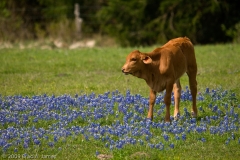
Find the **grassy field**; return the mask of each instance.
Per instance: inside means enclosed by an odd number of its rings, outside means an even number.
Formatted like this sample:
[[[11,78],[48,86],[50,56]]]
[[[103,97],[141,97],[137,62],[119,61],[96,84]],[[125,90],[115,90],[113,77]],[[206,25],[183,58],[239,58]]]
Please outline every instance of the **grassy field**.
[[[239,106],[240,88],[240,46],[232,44],[216,45],[196,46],[195,49],[198,66],[198,77],[197,75],[199,97],[205,97],[197,103],[201,110],[197,122],[187,116],[188,111],[183,110],[191,105],[188,99],[180,104],[182,113],[186,113],[182,120],[177,122],[177,126],[183,127],[184,131],[176,135],[167,128],[174,128],[173,124],[168,124],[162,128],[154,127],[154,124],[163,125],[164,108],[160,109],[163,104],[161,100],[155,107],[154,119],[149,128],[145,125],[149,122],[145,119],[148,105],[144,104],[148,97],[149,89],[143,80],[130,76],[126,76],[121,73],[121,68],[125,61],[126,54],[137,48],[99,48],[73,50],[61,49],[48,50],[32,49],[25,49],[21,50],[16,48],[0,50],[0,92],[1,104],[0,153],[2,159],[43,159],[97,159],[97,155],[109,156],[113,159],[236,159],[240,157],[240,149],[239,118],[240,110]],[[70,109],[57,110],[51,109],[51,112],[64,117],[68,113],[88,111],[87,117],[83,118],[78,117],[65,124],[62,129],[66,129],[65,137],[58,135],[58,140],[54,141],[54,130],[60,133],[61,129],[59,119],[50,119],[36,117],[32,112],[35,100],[45,104],[35,111],[40,114],[50,102],[56,105],[68,106]],[[130,127],[130,131],[120,137],[110,133],[101,135],[98,131],[89,131],[93,128],[112,127],[126,126],[128,123]],[[11,144],[7,149],[4,140],[12,126],[20,136],[20,131],[24,136],[25,131],[29,131],[31,139],[27,147],[24,147],[26,138],[20,138],[19,144],[15,145],[18,137],[9,140],[7,144]],[[145,108],[143,112],[138,114],[135,108],[136,101],[124,105],[127,111],[122,111],[119,107],[126,101],[114,100],[113,96],[139,99],[139,105]],[[32,136],[36,134],[30,129],[30,128],[43,128],[49,138],[38,136],[41,142],[41,146]],[[133,136],[133,129],[140,129],[143,122],[150,133],[139,136]],[[213,133],[214,127],[220,127],[225,121],[228,116],[227,129],[221,133]],[[71,134],[66,136],[68,129],[77,126],[83,127],[84,134],[72,134],[74,129],[70,129]],[[20,123],[12,121],[4,123],[5,116],[10,117],[18,112]],[[189,94],[184,87],[188,85],[188,79],[185,74],[181,79],[181,83],[185,94]],[[109,101],[113,102],[113,114],[100,108],[107,105]],[[26,103],[24,107],[31,107],[26,110],[14,110],[14,106]],[[82,109],[78,106],[81,102],[75,102],[83,97],[91,102],[85,101]],[[96,107],[91,106],[96,97],[101,97],[97,100],[101,103]],[[204,126],[208,129],[204,132],[197,132],[195,128]],[[138,48],[141,51],[150,52],[154,47],[148,48]],[[187,139],[175,140],[176,136],[183,137],[186,133]],[[106,138],[107,134],[114,142],[113,146]],[[24,115],[32,114],[28,118],[25,125],[24,121]],[[102,113],[101,118],[95,118],[98,112]],[[132,115],[127,122],[124,121],[127,115]],[[160,147],[158,142],[164,143],[164,149]],[[119,148],[119,142],[127,144]],[[63,104],[58,104],[58,101],[68,101]],[[128,137],[133,141],[125,142]],[[211,90],[206,94],[206,88]],[[139,120],[133,119],[135,115]],[[53,140],[55,145],[50,145]],[[118,121],[123,125],[117,125]],[[49,126],[56,128],[51,130]],[[136,121],[130,123],[131,119]],[[123,132],[128,129],[124,127]],[[190,127],[191,131],[187,132]]]
[[[23,95],[52,94],[59,95],[64,94],[87,93],[94,92],[98,94],[108,91],[118,90],[121,92],[125,93],[128,88],[133,94],[137,93],[146,96],[148,95],[148,88],[143,80],[130,76],[126,76],[121,73],[121,68],[125,61],[126,55],[135,48],[95,48],[93,49],[69,50],[50,50],[28,49],[21,50],[17,49],[4,49],[0,50],[0,75],[0,89],[2,95],[14,95],[19,94]],[[220,87],[240,93],[240,88],[238,84],[240,77],[240,66],[239,62],[240,54],[240,45],[230,45],[198,46],[195,47],[198,66],[198,74],[197,78],[199,91],[203,91],[207,87],[212,88],[216,88]],[[182,87],[188,85],[187,77],[185,74],[181,79]],[[139,50],[148,52],[154,48],[139,48]]]

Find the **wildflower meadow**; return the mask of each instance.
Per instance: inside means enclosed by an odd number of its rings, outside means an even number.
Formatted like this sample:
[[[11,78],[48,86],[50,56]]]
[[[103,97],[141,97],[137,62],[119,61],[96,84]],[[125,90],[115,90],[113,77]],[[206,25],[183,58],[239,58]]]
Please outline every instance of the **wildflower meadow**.
[[[107,65],[104,58],[98,62],[104,65],[105,72],[98,72],[99,77],[111,72],[117,77],[109,77],[98,85],[91,82],[98,79],[91,79],[95,68],[88,67],[84,69],[84,65],[78,66],[70,66],[71,70],[65,70],[68,66],[63,64],[63,59],[70,63],[69,57],[53,61],[53,55],[43,60],[46,66],[51,60],[55,66],[27,68],[38,63],[38,59],[33,63],[36,55],[28,52],[24,59],[28,65],[12,63],[17,69],[11,69],[5,60],[1,68],[2,80],[0,102],[0,154],[2,159],[169,159],[235,159],[240,156],[240,120],[239,116],[240,112],[239,90],[235,89],[235,82],[223,82],[231,84],[230,88],[214,86],[207,81],[200,77],[198,81],[199,89],[197,97],[197,103],[199,114],[197,118],[191,118],[191,102],[192,98],[187,83],[186,77],[183,77],[183,86],[180,106],[181,113],[177,121],[171,116],[171,123],[164,122],[165,106],[163,100],[165,92],[158,94],[155,107],[153,120],[147,119],[148,103],[148,88],[143,81],[136,80],[138,84],[133,85],[133,79],[122,75],[122,79],[118,78],[122,71],[107,67],[119,62],[112,60]],[[73,76],[90,76],[88,83],[78,86],[80,91],[73,94],[75,90],[70,88],[67,82],[67,86],[55,84],[58,82],[62,84]],[[22,79],[29,79],[30,86],[24,83],[16,85],[15,89],[8,85],[14,80],[14,76],[18,80],[20,75]],[[58,54],[68,56],[73,54],[59,51],[53,54],[56,58]],[[75,67],[83,67],[84,73],[72,74],[76,72]],[[95,65],[94,59],[90,58],[82,61]],[[207,74],[207,70],[200,64],[200,71]],[[40,79],[49,85],[38,86]],[[125,82],[122,86],[121,83],[113,84],[112,80]],[[109,88],[100,85],[107,83]],[[49,79],[41,78],[48,75]],[[42,68],[44,73],[38,73]],[[96,70],[103,71],[101,67]],[[17,52],[8,50],[5,52]],[[172,93],[172,105],[174,100]],[[235,73],[240,75],[239,70]],[[67,88],[62,90],[58,88]]]

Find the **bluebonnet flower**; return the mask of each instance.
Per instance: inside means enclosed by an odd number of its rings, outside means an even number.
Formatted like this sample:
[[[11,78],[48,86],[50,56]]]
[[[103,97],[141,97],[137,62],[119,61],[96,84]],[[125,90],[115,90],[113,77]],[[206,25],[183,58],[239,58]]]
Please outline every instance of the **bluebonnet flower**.
[[[230,138],[228,138],[225,142],[225,143],[227,146],[230,142]]]
[[[23,147],[26,148],[28,148],[28,143],[24,141]]]
[[[184,132],[182,135],[182,140],[184,140],[185,142],[186,138],[186,134]]]
[[[169,146],[171,146],[169,147],[173,149],[174,148],[174,144],[172,142]]]
[[[230,116],[234,116],[234,107],[232,105],[231,108],[229,112]]]
[[[96,140],[100,138],[99,134],[94,134],[94,139],[96,139]]]
[[[109,147],[109,143],[105,143],[105,147],[109,148],[107,147]]]
[[[191,118],[191,121],[190,119],[191,124],[197,123],[196,122],[196,118]]]
[[[156,144],[155,147],[160,150],[164,150],[164,144],[160,142],[161,143]]]
[[[3,148],[3,152],[6,152],[8,149],[12,144],[10,143],[8,143],[4,145]]]
[[[169,136],[168,135],[164,133],[163,136],[165,141],[168,141],[169,140]]]
[[[25,153],[22,155],[22,158],[26,159],[28,155],[29,154]]]
[[[48,145],[49,147],[53,147],[54,146],[54,142],[49,142]]]
[[[187,118],[191,117],[190,116],[190,114],[187,109],[188,108],[184,108],[184,116]]]
[[[142,145],[144,144],[143,140],[140,139],[140,140],[137,141],[141,144],[139,145]]]
[[[205,93],[209,94],[209,88],[206,88]]]
[[[154,144],[148,143],[148,145],[150,148],[154,148],[156,146]]]
[[[100,153],[98,152],[100,151],[97,151],[95,153],[97,157]]]
[[[199,111],[203,111],[203,109],[201,105],[199,108]]]
[[[34,142],[36,145],[40,145],[41,142],[37,139],[34,139]]]
[[[214,112],[216,112],[218,109],[218,107],[219,106],[215,105],[212,110]]]
[[[160,148],[160,144],[156,144],[155,147],[155,148],[159,149]]]
[[[203,142],[206,142],[206,139],[205,138],[201,138],[202,143]]]
[[[212,104],[210,104],[209,103],[208,108],[212,109]]]
[[[144,113],[148,108],[148,99],[138,95],[132,95],[128,90],[125,97],[118,92],[112,92],[112,97],[110,97],[110,92],[98,95],[93,94],[87,95],[76,95],[72,97],[68,95],[57,96],[47,96],[47,95],[27,97],[17,96],[7,97],[3,102],[0,97],[1,114],[0,119],[0,124],[8,126],[9,123],[23,126],[19,128],[9,127],[0,131],[0,146],[7,151],[10,144],[17,149],[20,144],[25,148],[32,147],[31,142],[35,145],[40,145],[42,140],[49,141],[49,137],[53,137],[53,142],[48,142],[47,145],[52,148],[59,140],[67,141],[67,136],[83,135],[85,139],[90,141],[95,140],[102,141],[108,149],[122,149],[126,144],[133,145],[138,144],[142,145],[150,143],[150,147],[162,150],[165,144],[159,143],[153,143],[156,139],[152,129],[157,130],[162,133],[164,141],[170,148],[174,148],[174,144],[170,136],[171,134],[175,135],[175,140],[186,140],[188,133],[194,134],[196,133],[201,134],[205,132],[209,133],[215,136],[226,134],[232,134],[226,141],[226,145],[232,140],[236,140],[236,134],[239,130],[239,117],[237,112],[235,112],[237,108],[229,107],[229,103],[225,101],[218,102],[221,98],[229,96],[229,92],[225,91],[219,94],[219,90],[212,90],[206,89],[206,94],[199,94],[198,100],[205,100],[209,95],[214,102],[209,104],[209,109],[216,113],[201,118],[199,124],[195,118],[191,118],[187,108],[184,108],[184,114],[178,118],[178,121],[172,121],[172,123],[158,122],[145,118],[146,114]],[[39,122],[40,120],[47,121],[54,120],[54,123],[49,125],[48,129],[33,127],[27,127],[31,121]],[[156,105],[159,105],[160,109],[155,111],[160,115],[164,113],[165,109],[165,105],[163,101],[163,95],[158,95],[156,101]],[[190,91],[187,86],[186,91],[182,91],[181,100],[186,101],[191,100],[191,96]],[[115,114],[116,121],[109,125],[108,121],[109,116]],[[81,122],[76,125],[74,120],[81,118]],[[200,106],[198,110],[204,112],[203,107]],[[200,139],[203,142],[207,141],[204,137]],[[84,126],[77,126],[83,122]],[[108,124],[102,123],[104,119]],[[235,94],[230,96],[234,98]],[[223,103],[223,106],[218,105]],[[238,140],[240,144],[240,138]]]
[[[196,131],[199,133],[201,133],[205,131],[203,127],[198,127],[200,126],[196,127]]]
[[[148,135],[146,135],[145,138],[146,141],[149,141],[150,140],[150,136]]]
[[[110,145],[109,149],[110,147],[110,150],[113,150],[114,146],[112,145]]]
[[[234,113],[234,117],[236,120],[240,117],[238,117],[238,113]]]
[[[224,106],[224,107],[227,112],[228,108],[228,106],[227,102]]]
[[[180,138],[176,133],[175,138],[176,140],[180,140]]]
[[[235,135],[232,131],[231,138],[233,141],[235,139]]]

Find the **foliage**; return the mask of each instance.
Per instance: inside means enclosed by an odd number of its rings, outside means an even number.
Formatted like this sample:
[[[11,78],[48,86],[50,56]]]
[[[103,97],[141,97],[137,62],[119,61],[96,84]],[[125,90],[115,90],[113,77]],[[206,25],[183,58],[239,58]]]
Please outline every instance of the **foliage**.
[[[44,29],[45,29],[44,23],[48,23],[54,19],[55,20],[61,19],[62,16],[65,16],[65,12],[62,12],[61,8],[56,8],[55,5],[61,5],[58,0],[57,2],[53,4],[49,3],[53,1],[46,1],[42,0],[37,1],[27,0],[18,1],[12,0],[8,0],[0,2],[5,4],[4,6],[0,6],[2,7],[6,10],[8,14],[3,15],[3,16],[0,22],[1,32],[1,39],[7,41],[15,41],[21,39],[32,39],[37,38],[36,33],[35,26],[39,26],[39,28]]]
[[[135,44],[138,45],[142,42],[144,37],[148,36],[147,33],[152,34],[149,30],[145,30],[143,25],[144,21],[144,9],[146,5],[146,1],[126,1],[112,0],[114,1],[109,1],[107,6],[102,8],[99,12],[99,16],[101,27],[102,25],[102,30],[117,38],[118,41],[123,45],[127,46]]]
[[[120,0],[113,0],[109,1],[105,0],[100,1],[88,0],[61,0],[57,1],[45,0],[23,0],[19,1],[11,0],[2,0],[0,3],[0,12],[2,16],[0,20],[1,40],[16,41],[19,39],[27,39],[51,37],[56,38],[63,38],[68,37],[68,39],[74,38],[74,27],[72,27],[74,16],[73,11],[75,2],[80,4],[80,16],[84,19],[83,28],[83,32],[88,35],[99,33],[109,35],[113,37],[123,46],[131,46],[150,45],[159,43],[163,43],[172,38],[182,36],[188,36],[193,42],[202,44],[235,41],[239,38],[237,25],[240,21],[240,14],[237,7],[238,1],[231,1],[223,0],[219,1],[213,0],[194,1],[184,0],[175,0],[171,1],[165,0],[160,1],[150,0],[134,0],[130,1]],[[61,34],[61,31],[57,31],[60,25],[65,30],[66,34]],[[66,21],[68,25],[63,25]]]
[[[232,27],[227,30],[224,25],[222,27],[224,31],[225,31],[228,36],[233,37],[233,42],[238,43],[240,42],[240,22],[239,22]]]
[[[233,15],[235,7],[233,3],[229,3],[226,1],[217,1],[213,0],[195,1],[184,0],[170,1],[166,0],[160,1],[137,1],[137,0],[129,2],[119,0],[115,0],[108,4],[110,5],[105,6],[98,12],[102,22],[102,30],[114,36],[123,45],[146,45],[159,43],[163,43],[172,38],[182,36],[188,36],[195,43],[212,43],[229,41],[232,38],[222,30],[221,25],[223,24],[228,28],[240,21],[236,19],[237,15]]]
[[[123,46],[150,45],[159,43],[163,43],[172,38],[180,36],[188,36],[195,43],[201,43],[199,44],[226,42],[233,41],[237,41],[237,26],[240,14],[237,7],[238,0],[231,1],[223,0],[219,1],[213,0],[191,1],[187,0],[164,0],[160,1],[152,0],[133,0],[129,1],[121,0],[103,0],[99,1],[89,0],[61,0],[57,1],[45,0],[23,0],[19,1],[11,0],[2,0],[0,3],[0,12],[2,16],[0,20],[0,28],[1,40],[12,41],[16,41],[20,39],[29,39],[51,37],[64,39],[67,35],[69,39],[77,38],[73,35],[74,29],[72,26],[74,16],[73,11],[75,2],[80,4],[80,16],[84,21],[82,29],[86,36],[98,33],[109,35],[113,37]],[[67,20],[68,25],[64,25],[65,33],[56,36],[55,31],[58,30],[58,26],[63,26]],[[48,29],[53,27],[54,25],[54,29]]]

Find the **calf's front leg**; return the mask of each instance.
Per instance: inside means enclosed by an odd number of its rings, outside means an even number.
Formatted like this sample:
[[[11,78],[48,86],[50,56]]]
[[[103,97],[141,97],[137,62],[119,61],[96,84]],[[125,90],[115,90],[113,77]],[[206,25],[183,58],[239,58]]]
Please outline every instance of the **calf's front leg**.
[[[153,108],[155,103],[156,97],[156,92],[151,89],[150,88],[149,102],[149,108],[147,118],[151,118],[149,119],[153,120]]]
[[[177,119],[178,119],[178,115],[180,115],[179,107],[181,94],[181,86],[179,78],[174,84],[173,86],[174,94],[174,103],[175,107],[174,112],[174,118]]]

